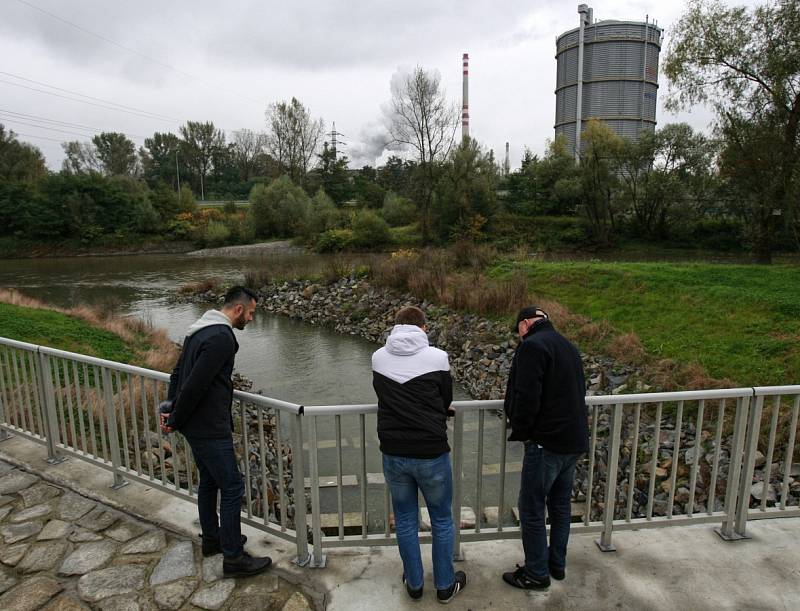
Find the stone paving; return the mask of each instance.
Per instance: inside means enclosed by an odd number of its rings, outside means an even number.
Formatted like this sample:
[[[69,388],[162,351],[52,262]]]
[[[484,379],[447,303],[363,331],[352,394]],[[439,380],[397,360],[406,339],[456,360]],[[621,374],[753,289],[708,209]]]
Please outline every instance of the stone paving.
[[[222,555],[202,558],[198,541],[192,541],[137,519],[0,461],[0,608],[4,611],[69,611],[85,609],[108,611],[127,611],[165,609],[244,610],[310,611],[314,606],[299,589],[271,573],[243,579],[222,578]]]

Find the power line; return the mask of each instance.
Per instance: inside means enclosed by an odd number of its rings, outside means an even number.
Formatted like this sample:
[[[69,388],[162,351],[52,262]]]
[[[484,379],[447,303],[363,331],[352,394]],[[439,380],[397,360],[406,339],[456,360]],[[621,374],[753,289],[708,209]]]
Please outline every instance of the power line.
[[[29,134],[18,132],[13,132],[17,136],[23,136],[27,138],[35,138],[59,143],[63,143],[63,139],[58,139],[42,136]]]
[[[136,134],[131,134],[112,129],[106,129],[58,120],[25,113],[21,113],[4,109],[0,109],[0,115],[6,115],[8,121],[30,121],[50,123],[62,127],[73,128],[82,130],[86,130],[92,133],[111,132],[122,133],[131,138],[136,138],[143,139],[147,137]]]
[[[218,85],[193,74],[189,73],[158,59],[145,54],[139,51],[86,28],[39,7],[25,0],[16,0],[20,3],[44,14],[58,21],[96,38],[108,44],[112,45],[143,58],[165,68],[169,69],[190,78],[204,83],[229,94],[234,95],[258,104],[263,105],[262,101],[232,90],[228,90]]]
[[[104,99],[63,88],[8,72],[0,71],[0,74],[16,79],[42,86],[58,91],[74,95],[129,111],[138,113],[148,115],[152,118],[156,118],[161,120],[180,121],[177,118],[167,115],[156,113]],[[0,81],[17,86],[22,86],[22,85],[7,81]]]

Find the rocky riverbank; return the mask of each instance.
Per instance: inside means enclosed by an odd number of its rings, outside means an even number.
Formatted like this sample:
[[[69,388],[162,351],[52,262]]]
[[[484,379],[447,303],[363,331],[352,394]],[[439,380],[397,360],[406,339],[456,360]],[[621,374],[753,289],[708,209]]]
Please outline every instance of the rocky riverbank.
[[[259,289],[259,306],[270,312],[317,325],[327,326],[340,333],[360,336],[378,344],[383,343],[392,326],[395,312],[404,305],[417,305],[427,313],[430,343],[449,352],[453,377],[476,399],[499,399],[503,397],[513,354],[518,342],[509,321],[488,320],[471,314],[458,312],[390,290],[372,287],[366,279],[344,278],[331,284],[302,280],[266,285]],[[629,485],[634,487],[630,502],[630,517],[645,517],[649,504],[655,516],[667,514],[672,496],[672,514],[720,510],[724,497],[732,440],[732,417],[734,406],[729,402],[721,427],[718,454],[716,431],[719,426],[716,410],[706,412],[697,435],[696,403],[688,407],[676,436],[675,405],[666,405],[660,421],[655,420],[655,406],[642,408],[637,435],[633,409],[627,410],[622,427],[622,447],[619,462],[615,515],[619,518],[627,517]],[[591,493],[590,520],[600,519],[604,505],[610,413],[606,408],[597,410],[597,447],[590,491],[589,459],[578,463],[574,501],[582,504]],[[587,383],[587,395],[651,391],[650,387],[639,381],[641,371],[604,356],[582,354]],[[780,500],[784,480],[781,448],[777,448],[774,464],[757,463],[751,501],[754,506],[760,502],[764,478],[769,478],[767,497],[770,507]],[[789,504],[796,504],[800,498],[800,472],[795,464],[787,475]],[[219,302],[221,295],[210,292],[182,298],[199,302]],[[631,478],[632,462],[636,460],[635,476]],[[694,496],[690,491],[694,471]],[[639,439],[634,452],[634,438]],[[652,481],[652,503],[649,490]]]

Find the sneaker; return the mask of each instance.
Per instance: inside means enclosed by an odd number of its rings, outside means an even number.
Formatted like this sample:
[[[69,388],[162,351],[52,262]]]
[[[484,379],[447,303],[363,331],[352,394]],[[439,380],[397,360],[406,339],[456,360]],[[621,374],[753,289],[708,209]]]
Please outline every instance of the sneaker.
[[[202,555],[205,557],[212,556],[223,552],[219,538],[207,538],[200,535],[202,542]],[[243,546],[246,542],[248,538],[244,535],[241,535],[241,541]]]
[[[456,571],[454,583],[448,588],[440,590],[437,590],[437,599],[439,603],[447,604],[453,600],[457,594],[465,588],[467,582],[465,573],[462,571]]]
[[[532,577],[526,574],[524,568],[517,565],[517,569],[512,572],[507,572],[502,575],[505,582],[515,587],[523,589],[540,590],[547,589],[550,585],[550,578],[546,576],[541,578]]]
[[[548,565],[550,575],[552,578],[559,581],[565,579],[565,569],[561,568],[558,568],[551,564]]]
[[[405,586],[409,597],[416,600],[421,598],[423,594],[423,590],[424,584],[419,589],[415,589],[411,588],[406,580],[405,574],[403,574],[402,579],[403,583]]]
[[[231,559],[225,558],[223,561],[223,575],[226,577],[239,577],[255,575],[264,572],[271,565],[272,561],[270,557],[253,557],[244,551],[240,557]]]

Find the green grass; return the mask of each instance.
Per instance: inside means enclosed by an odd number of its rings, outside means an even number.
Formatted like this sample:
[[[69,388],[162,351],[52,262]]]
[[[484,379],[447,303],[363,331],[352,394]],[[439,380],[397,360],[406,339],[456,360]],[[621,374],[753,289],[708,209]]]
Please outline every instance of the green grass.
[[[55,311],[27,308],[0,302],[0,336],[21,341],[94,356],[119,362],[128,363],[134,361],[134,350],[120,337],[110,332],[93,327],[84,322]]]
[[[684,363],[698,362],[715,378],[729,378],[743,385],[800,384],[800,267],[787,265],[764,266],[686,263],[559,263],[523,262],[506,260],[494,266],[489,274],[498,278],[509,278],[521,272],[527,276],[531,292],[536,296],[557,300],[574,312],[598,320],[607,319],[619,333],[636,332],[649,354],[661,358],[671,358]]]

